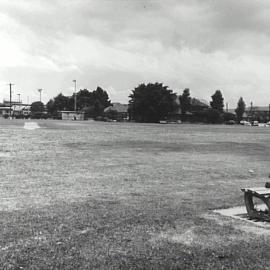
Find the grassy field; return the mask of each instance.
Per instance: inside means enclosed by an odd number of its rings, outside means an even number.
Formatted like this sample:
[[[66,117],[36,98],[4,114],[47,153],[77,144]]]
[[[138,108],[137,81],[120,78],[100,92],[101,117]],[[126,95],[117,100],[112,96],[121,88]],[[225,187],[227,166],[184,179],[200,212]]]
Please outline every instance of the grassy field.
[[[61,121],[37,121],[41,128],[34,130],[24,130],[24,120],[0,120],[0,163],[1,174],[0,191],[0,269],[270,269],[270,230],[263,233],[257,233],[249,228],[250,224],[213,214],[212,209],[243,205],[243,195],[240,190],[241,187],[264,185],[270,171],[270,129],[266,128],[234,126],[138,124],[132,123],[69,122]]]

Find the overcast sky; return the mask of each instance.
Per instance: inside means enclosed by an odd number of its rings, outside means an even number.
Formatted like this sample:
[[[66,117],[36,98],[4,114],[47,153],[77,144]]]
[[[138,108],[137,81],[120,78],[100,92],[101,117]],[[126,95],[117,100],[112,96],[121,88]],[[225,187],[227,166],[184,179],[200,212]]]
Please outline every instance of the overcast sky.
[[[209,100],[216,89],[220,89],[229,107],[234,107],[241,95],[248,105],[252,99],[254,105],[269,105],[270,98],[270,1],[264,0],[131,0],[0,0],[0,100],[8,97],[9,90],[7,83],[14,82],[13,95],[17,100],[19,92],[23,101],[34,101],[39,99],[38,87],[43,89],[42,100],[46,102],[60,92],[66,95],[71,95],[74,88],[72,80],[77,79],[77,88],[95,89],[98,85],[107,90],[112,101],[128,102],[128,96],[134,87],[143,82],[162,82],[177,93],[181,93],[185,87],[190,88],[192,96]]]

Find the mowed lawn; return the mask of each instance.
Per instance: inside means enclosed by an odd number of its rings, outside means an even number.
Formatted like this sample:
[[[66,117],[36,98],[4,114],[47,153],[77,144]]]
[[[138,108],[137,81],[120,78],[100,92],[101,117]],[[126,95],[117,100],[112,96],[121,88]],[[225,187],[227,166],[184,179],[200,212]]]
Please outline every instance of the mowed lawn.
[[[213,209],[244,205],[241,187],[260,186],[267,182],[270,171],[270,128],[214,125],[173,125],[122,123],[115,123],[37,120],[41,128],[34,130],[27,130],[23,128],[25,120],[0,120],[0,166],[1,172],[0,195],[0,269],[263,269],[270,268],[270,229],[261,231],[253,225],[240,220],[235,220],[214,214]]]

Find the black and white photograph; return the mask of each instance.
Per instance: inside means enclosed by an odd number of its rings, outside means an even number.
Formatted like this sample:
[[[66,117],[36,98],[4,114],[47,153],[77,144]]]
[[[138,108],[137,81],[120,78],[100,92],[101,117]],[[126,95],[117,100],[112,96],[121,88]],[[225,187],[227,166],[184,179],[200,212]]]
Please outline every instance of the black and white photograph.
[[[270,269],[270,20],[270,1],[266,0],[0,0],[0,269],[7,270],[245,270]]]

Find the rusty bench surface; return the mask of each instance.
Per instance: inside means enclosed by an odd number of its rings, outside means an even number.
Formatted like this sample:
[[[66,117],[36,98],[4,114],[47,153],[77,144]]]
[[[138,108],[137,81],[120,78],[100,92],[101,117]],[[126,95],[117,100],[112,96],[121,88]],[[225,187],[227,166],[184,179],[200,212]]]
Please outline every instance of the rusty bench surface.
[[[252,188],[242,188],[241,190],[244,192],[248,192],[250,193],[264,196],[265,195],[270,195],[270,188],[260,187],[254,187]]]

